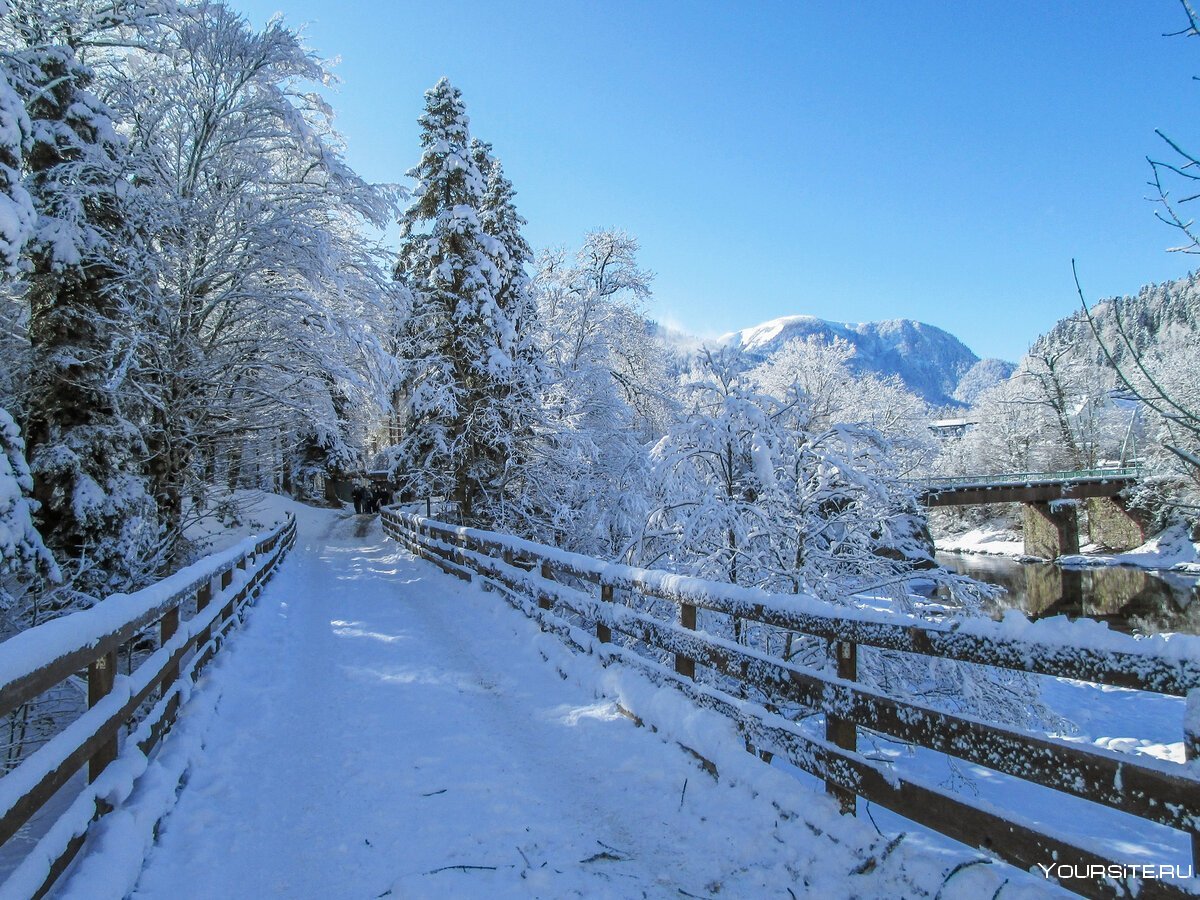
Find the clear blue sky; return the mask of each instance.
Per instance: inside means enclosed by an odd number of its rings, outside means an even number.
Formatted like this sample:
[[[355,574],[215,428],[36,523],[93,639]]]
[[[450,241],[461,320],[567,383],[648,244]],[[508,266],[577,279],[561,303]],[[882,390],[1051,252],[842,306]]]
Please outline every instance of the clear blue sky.
[[[342,85],[333,99],[351,163],[371,180],[397,182],[418,157],[417,126],[424,91],[444,74],[463,91],[475,135],[492,142],[516,188],[533,246],[576,246],[592,227],[621,227],[641,239],[643,265],[657,273],[651,315],[705,336],[800,312],[843,322],[909,317],[945,328],[981,355],[1017,359],[1036,335],[1078,307],[1069,263],[1075,257],[1089,298],[1135,292],[1140,285],[1183,275],[1192,258],[1164,252],[1176,235],[1153,218],[1145,156],[1161,152],[1155,128],[1192,143],[1200,98],[1200,39],[1163,36],[1182,27],[1183,15],[1175,0],[1077,3],[1010,0],[882,3],[792,2],[433,2],[333,0],[232,0],[257,25],[278,10],[324,57],[338,57]]]

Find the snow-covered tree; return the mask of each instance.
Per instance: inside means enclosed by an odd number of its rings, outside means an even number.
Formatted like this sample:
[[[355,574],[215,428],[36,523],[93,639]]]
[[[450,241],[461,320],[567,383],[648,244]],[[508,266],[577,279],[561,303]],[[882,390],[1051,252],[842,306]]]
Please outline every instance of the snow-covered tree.
[[[127,62],[133,81],[123,91],[140,178],[157,199],[149,217],[160,265],[158,299],[144,351],[152,413],[147,431],[155,495],[172,534],[178,533],[189,495],[199,499],[206,484],[253,484],[265,453],[270,487],[278,488],[300,472],[336,475],[360,466],[366,427],[394,380],[385,346],[385,321],[395,298],[380,247],[362,234],[361,223],[382,227],[394,210],[391,193],[367,184],[344,163],[330,108],[309,86],[331,81],[327,67],[307,50],[297,34],[275,20],[259,31],[221,3],[206,3],[160,22],[155,53],[133,55]]]
[[[674,414],[672,383],[663,348],[654,342],[640,308],[649,295],[652,275],[637,264],[637,240],[622,232],[605,229],[588,234],[581,249],[571,256],[562,250],[543,252],[539,258],[534,282],[550,379],[545,393],[546,425],[537,449],[539,478],[536,504],[543,514],[543,539],[583,552],[609,556],[621,556],[646,519],[649,472],[647,448],[662,435]]]
[[[884,378],[870,373],[854,374],[849,366],[856,350],[841,337],[827,343],[816,335],[800,340],[790,341],[753,369],[751,376],[761,390],[783,402],[792,391],[801,397],[808,429],[824,429],[836,424],[855,424],[879,432],[889,440],[893,459],[900,471],[910,473],[928,466],[936,448],[926,425],[930,417],[928,404],[907,389],[896,375]]]
[[[503,400],[500,409],[504,419],[500,426],[510,435],[505,467],[491,501],[490,519],[499,527],[506,527],[517,533],[534,533],[539,513],[532,501],[538,476],[533,446],[544,429],[542,403],[547,374],[539,316],[527,267],[533,263],[533,251],[521,233],[526,221],[515,208],[515,189],[505,175],[501,161],[493,156],[490,144],[472,138],[471,154],[485,181],[480,208],[480,222],[485,234],[494,239],[489,252],[499,278],[494,300],[513,328],[508,354],[512,366],[497,387]]]
[[[1200,333],[1194,320],[1164,324],[1151,341],[1138,342],[1115,303],[1110,306],[1107,317],[1114,320],[1107,335],[1103,318],[1092,317],[1094,330],[1127,402],[1137,404],[1136,412],[1144,414],[1149,445],[1140,453],[1146,476],[1131,497],[1137,506],[1154,516],[1157,527],[1181,515],[1200,521],[1200,407],[1193,400],[1200,388],[1200,354],[1197,342]],[[1189,276],[1186,289],[1194,303],[1193,278]]]
[[[813,427],[827,427],[834,422],[852,420],[854,416],[844,414],[850,406],[856,389],[856,376],[849,370],[849,363],[856,351],[843,337],[827,342],[816,335],[790,341],[753,369],[753,377],[763,391],[781,400],[795,387],[803,395],[807,417]]]
[[[760,584],[776,566],[766,559],[771,555],[773,516],[788,501],[778,494],[777,471],[786,440],[777,423],[778,408],[771,398],[755,393],[738,354],[727,349],[719,352],[703,350],[698,378],[686,386],[686,399],[690,412],[656,446],[651,455],[658,473],[661,504],[651,515],[647,528],[668,568],[733,584]],[[662,558],[642,560],[644,565],[664,565]]]
[[[829,422],[818,391],[816,413],[808,407],[810,394],[798,382],[781,391],[782,400],[761,392],[735,353],[704,352],[690,387],[692,411],[655,446],[655,503],[638,546],[637,562],[712,579],[760,587],[780,594],[803,594],[846,605],[884,605],[920,615],[942,615],[947,608],[915,598],[910,585],[916,577],[944,586],[961,612],[974,612],[987,594],[980,586],[935,566],[923,517],[910,486],[899,477],[893,445],[879,432],[858,424]],[[859,678],[867,683],[934,699],[946,705],[1026,724],[1043,714],[1033,684],[1019,676],[977,677],[961,667],[943,666],[905,654],[866,650],[860,655]],[[826,666],[828,649],[824,641],[702,612],[700,626],[807,666]],[[799,718],[812,714],[811,709],[786,710]]]
[[[918,568],[932,568],[931,546],[912,491],[899,477],[893,445],[881,432],[859,424],[829,421],[829,403],[812,384],[806,390],[797,379],[778,399],[760,391],[737,353],[704,351],[696,381],[689,386],[694,397],[690,414],[655,447],[659,504],[646,531],[651,545],[663,546],[673,568],[682,566],[690,573],[790,593],[804,592],[840,601],[865,591],[890,593],[903,603],[905,583]]]
[[[41,576],[56,582],[61,577],[57,566],[34,524],[35,503],[31,499],[33,481],[25,459],[25,446],[18,427],[6,410],[0,409],[0,610],[9,612],[24,589]]]
[[[31,199],[23,186],[21,173],[23,153],[30,140],[32,127],[20,98],[13,89],[4,70],[0,67],[0,269],[12,274],[16,271],[21,253],[33,230],[35,216]],[[0,16],[7,13],[6,7],[0,3]]]
[[[936,468],[948,474],[984,474],[1030,471],[1051,471],[1092,467],[1124,457],[1133,409],[1114,398],[1114,373],[1093,360],[1091,340],[1065,340],[1054,333],[1041,337],[1009,378],[979,394],[969,417],[977,423],[961,440],[946,445]]]
[[[423,157],[408,174],[416,181],[412,202],[401,218],[401,243],[396,275],[412,293],[412,312],[404,327],[400,350],[406,381],[404,436],[394,452],[392,470],[402,487],[418,496],[447,495],[458,501],[463,517],[490,520],[501,507],[512,465],[520,461],[528,403],[533,400],[525,380],[536,366],[518,366],[514,359],[521,342],[513,314],[520,305],[521,269],[527,250],[518,233],[519,219],[511,208],[511,186],[505,186],[498,163],[487,164],[496,177],[489,214],[497,236],[488,233],[482,217],[488,185],[472,151],[469,122],[460,92],[444,77],[425,96],[425,111],[420,118]]]
[[[25,425],[42,529],[72,585],[92,597],[182,561],[185,516],[214,484],[286,487],[303,473],[333,475],[360,467],[366,432],[398,379],[388,340],[391,319],[404,300],[380,244],[363,235],[362,222],[382,228],[395,212],[394,192],[368,185],[345,165],[329,108],[311,86],[329,81],[328,69],[278,20],[258,32],[220,2],[199,3],[14,0],[0,22],[0,70],[17,101],[0,92],[0,222],[4,266],[11,270],[22,242],[24,255],[3,285],[1,350],[10,364],[0,375],[0,403]],[[24,228],[22,189],[37,217]]]
[[[127,217],[130,195],[136,192],[126,178],[125,147],[104,104],[90,90],[92,71],[80,61],[71,40],[80,26],[79,10],[24,4],[0,20],[10,80],[24,104],[32,132],[25,158],[25,183],[38,218],[28,244],[29,270],[24,290],[32,357],[26,433],[41,533],[61,560],[72,560],[68,572],[73,588],[92,598],[138,579],[153,562],[159,535],[156,512],[143,475],[144,446],[136,422],[140,414],[126,388],[135,349],[127,328],[135,296],[137,239]]]

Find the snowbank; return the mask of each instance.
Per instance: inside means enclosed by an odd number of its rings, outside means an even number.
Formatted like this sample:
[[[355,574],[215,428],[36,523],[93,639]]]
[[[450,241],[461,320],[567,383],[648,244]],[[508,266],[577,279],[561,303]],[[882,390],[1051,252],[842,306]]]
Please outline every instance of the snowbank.
[[[1200,544],[1190,541],[1187,526],[1178,523],[1153,537],[1136,549],[1118,553],[1089,552],[1059,557],[1053,562],[1067,568],[1122,566],[1171,571],[1200,575]],[[1024,542],[1020,533],[993,522],[961,534],[937,538],[935,542],[936,549],[943,552],[1006,556],[1018,560],[1033,559],[1025,553]],[[1091,544],[1082,549],[1088,550]]]
[[[1187,527],[1177,523],[1135,549],[1123,553],[1074,555],[1060,557],[1057,561],[1061,566],[1077,568],[1085,567],[1128,566],[1151,569],[1162,569],[1200,575],[1200,545],[1190,540]]]
[[[986,554],[1020,558],[1025,557],[1024,542],[1020,534],[1010,529],[989,524],[958,535],[936,539],[935,544],[937,550],[945,552]]]

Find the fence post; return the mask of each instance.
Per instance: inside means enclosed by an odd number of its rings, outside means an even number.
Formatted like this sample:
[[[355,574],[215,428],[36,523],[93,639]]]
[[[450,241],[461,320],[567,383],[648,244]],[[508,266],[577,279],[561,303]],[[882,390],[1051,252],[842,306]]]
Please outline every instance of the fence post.
[[[596,623],[596,632],[598,640],[602,643],[606,643],[611,642],[611,632],[610,628],[598,619]],[[603,584],[601,587],[601,602],[611,605],[613,601],[613,588],[611,584]]]
[[[681,603],[679,610],[680,624],[683,628],[694,631],[697,626],[697,608],[694,604]],[[679,674],[691,679],[695,680],[695,660],[681,654],[675,654],[675,671]]]
[[[196,599],[196,609],[198,614],[208,606],[214,594],[214,582],[211,577],[197,590]],[[211,640],[211,626],[207,626],[200,631],[197,640],[197,649],[202,648]]]
[[[856,751],[856,725],[852,722],[826,712],[826,739],[840,748]],[[849,641],[834,641],[831,646],[837,662],[837,677],[846,680],[857,680],[857,644]],[[856,810],[856,796],[853,792],[827,779],[826,784],[826,792],[838,799],[843,814],[855,815]]]
[[[431,509],[431,498],[427,496],[426,501],[426,518],[432,518]]]
[[[243,577],[243,583],[237,594],[231,597],[222,612],[222,620],[228,620],[232,618],[236,608],[241,601],[247,596],[249,588],[248,582]],[[244,555],[236,562],[236,566],[244,575],[248,569],[248,556]]]
[[[160,647],[165,646],[177,632],[179,623],[179,607],[176,606],[166,612],[159,623],[159,629]],[[160,696],[165,695],[171,684],[179,678],[179,667],[177,663],[167,667],[160,682]]]
[[[113,690],[117,664],[117,654],[115,649],[101,656],[90,664],[88,670],[88,708],[95,706]],[[118,748],[118,741],[116,735],[101,745],[89,760],[89,781],[94,782],[109,763],[116,759]]]
[[[543,560],[540,567],[540,577],[544,580],[549,581],[553,578],[551,567],[548,561]],[[548,610],[552,609],[552,602],[549,595],[539,592],[538,599],[538,605],[540,609]]]
[[[1191,762],[1200,758],[1200,688],[1193,688],[1187,694],[1183,727],[1185,760]],[[1200,832],[1192,831],[1190,835],[1193,861],[1193,869],[1200,867]]]

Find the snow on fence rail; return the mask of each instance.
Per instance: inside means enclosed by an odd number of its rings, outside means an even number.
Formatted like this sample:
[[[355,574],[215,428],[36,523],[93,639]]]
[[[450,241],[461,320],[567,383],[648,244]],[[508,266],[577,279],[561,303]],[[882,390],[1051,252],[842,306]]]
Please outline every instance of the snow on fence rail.
[[[105,771],[114,772],[116,760],[149,755],[171,726],[190,687],[223,642],[226,632],[241,620],[244,607],[255,599],[295,541],[294,516],[265,537],[251,537],[227,550],[208,557],[138,592],[110,596],[94,607],[27,630],[0,644],[0,714],[5,716],[86,668],[88,710],[0,780],[0,844],[6,843],[87,764],[88,784],[0,887],[4,897],[39,897],[47,893],[82,846],[92,822],[109,812],[123,792],[119,786],[105,784]],[[157,626],[157,648],[125,677],[116,675],[118,650]],[[181,609],[194,607],[195,615],[181,622]],[[139,709],[150,700],[154,706],[135,722]],[[122,741],[123,729],[132,732]]]
[[[773,753],[821,779],[850,813],[858,795],[973,847],[984,849],[1026,870],[1050,863],[1090,875],[1066,883],[1084,896],[1195,897],[1177,883],[1147,879],[1138,884],[1111,877],[1119,863],[1048,833],[1019,815],[900,775],[856,752],[859,727],[971,762],[1190,834],[1194,857],[1200,846],[1200,775],[1194,766],[1136,757],[1063,741],[887,695],[856,682],[858,645],[1181,696],[1200,697],[1200,639],[1187,636],[1136,638],[1107,631],[1095,623],[1029,622],[1020,617],[935,624],[898,614],[848,608],[801,596],[775,596],[756,590],[604,562],[508,536],[436,522],[392,509],[382,511],[385,531],[409,549],[461,578],[480,576],[487,585],[501,589],[512,604],[579,648],[637,668],[659,684],[673,686],[702,706],[720,712],[738,723],[750,746]],[[698,608],[828,640],[838,675],[796,665],[695,629]],[[768,708],[779,703],[796,703],[826,715],[826,739],[818,739]],[[614,601],[616,590],[673,602],[678,612],[673,621],[654,617]],[[703,666],[767,697],[763,706],[695,680],[696,666]],[[594,638],[563,617],[566,612],[594,629]],[[673,670],[650,657],[655,651],[673,656]],[[631,639],[624,646],[611,641],[614,631]],[[1196,746],[1194,722],[1184,742]]]

